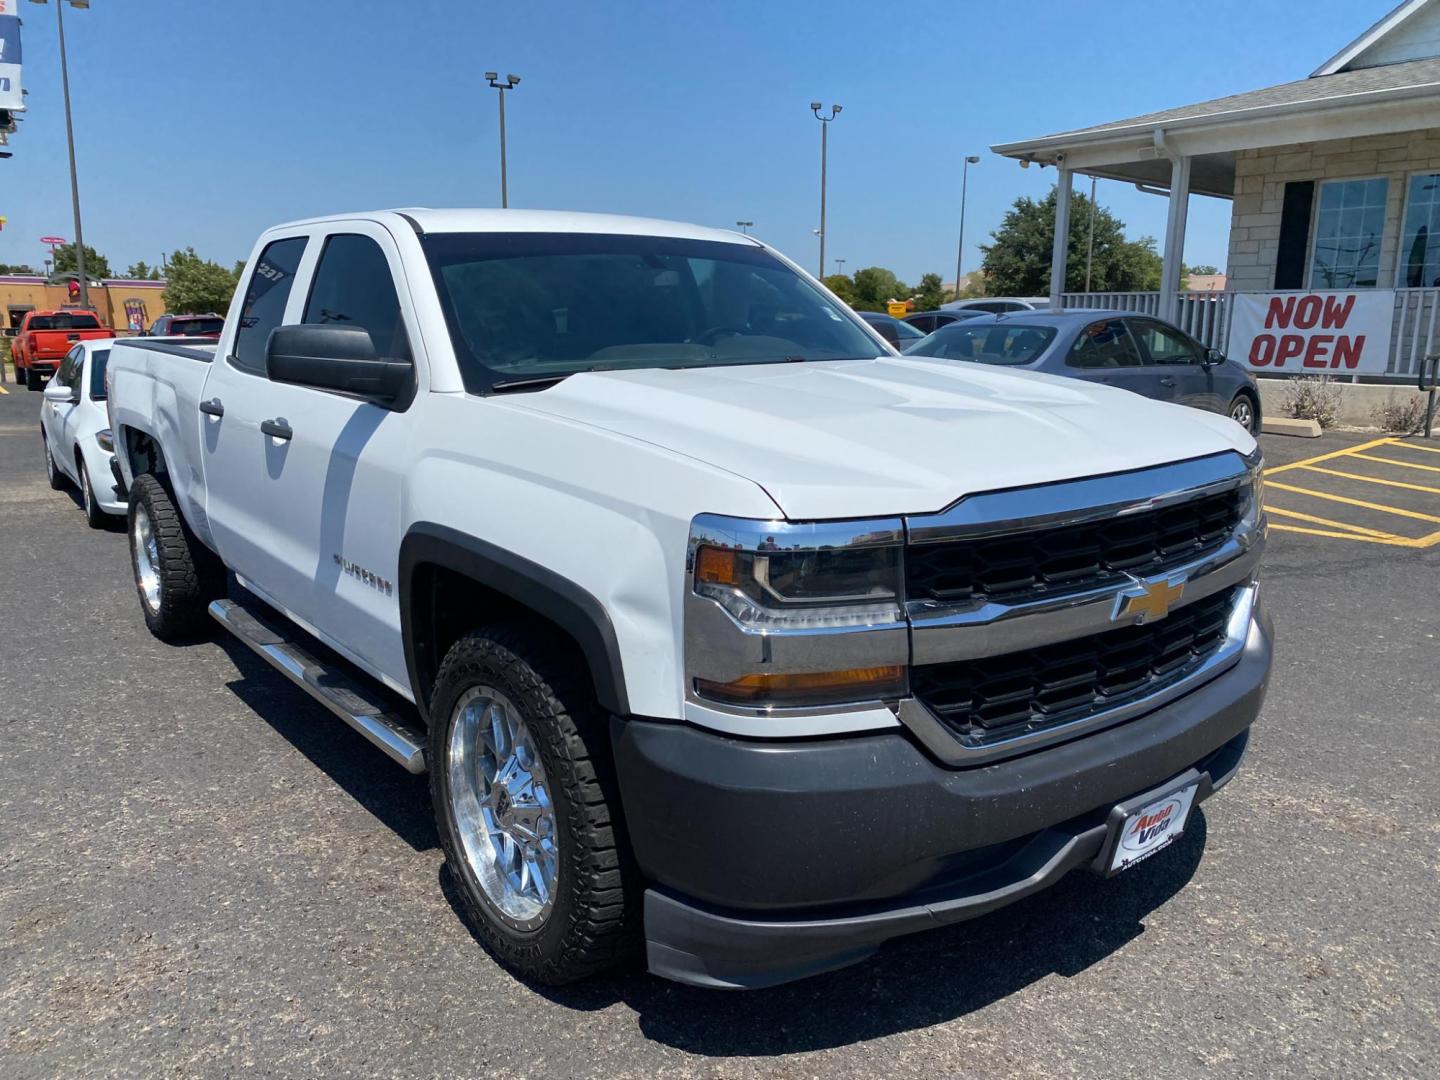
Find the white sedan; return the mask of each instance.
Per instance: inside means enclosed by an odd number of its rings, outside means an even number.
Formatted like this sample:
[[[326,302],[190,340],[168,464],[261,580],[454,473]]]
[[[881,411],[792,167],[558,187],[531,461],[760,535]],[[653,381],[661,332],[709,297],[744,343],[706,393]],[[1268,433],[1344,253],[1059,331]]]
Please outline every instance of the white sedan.
[[[111,463],[113,449],[106,406],[105,370],[113,338],[80,342],[66,356],[45,390],[41,413],[41,428],[46,450],[47,474],[52,488],[63,489],[68,482],[79,486],[88,523],[93,528],[103,528],[108,515],[123,516],[127,511],[127,501],[117,494]]]

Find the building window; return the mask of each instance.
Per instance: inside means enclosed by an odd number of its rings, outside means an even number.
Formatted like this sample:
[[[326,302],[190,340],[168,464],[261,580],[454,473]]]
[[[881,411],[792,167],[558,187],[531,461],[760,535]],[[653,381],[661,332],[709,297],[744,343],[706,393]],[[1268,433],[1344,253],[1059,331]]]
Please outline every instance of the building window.
[[[1386,178],[1323,182],[1321,186],[1311,258],[1310,287],[1318,289],[1342,289],[1377,286],[1388,186]]]
[[[1440,287],[1440,172],[1413,176],[1409,181],[1401,238],[1399,286],[1404,287]]]

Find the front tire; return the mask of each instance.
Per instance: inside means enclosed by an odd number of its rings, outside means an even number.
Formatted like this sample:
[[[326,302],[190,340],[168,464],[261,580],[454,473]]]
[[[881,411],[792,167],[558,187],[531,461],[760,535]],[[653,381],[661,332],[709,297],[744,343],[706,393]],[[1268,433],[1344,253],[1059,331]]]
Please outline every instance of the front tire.
[[[192,640],[208,628],[207,609],[209,602],[224,593],[223,569],[217,557],[198,540],[185,523],[165,486],[151,473],[138,476],[132,486],[127,519],[132,565],[146,625],[155,636],[166,641]]]
[[[471,632],[452,645],[442,664],[432,698],[429,761],[434,809],[448,865],[473,928],[495,958],[525,979],[552,985],[566,984],[617,965],[638,945],[639,891],[625,845],[618,793],[609,756],[607,721],[576,658],[555,646],[553,633],[528,624],[509,624]]]
[[[1259,435],[1259,410],[1256,402],[1250,394],[1242,391],[1235,396],[1230,405],[1228,415],[1253,435]]]

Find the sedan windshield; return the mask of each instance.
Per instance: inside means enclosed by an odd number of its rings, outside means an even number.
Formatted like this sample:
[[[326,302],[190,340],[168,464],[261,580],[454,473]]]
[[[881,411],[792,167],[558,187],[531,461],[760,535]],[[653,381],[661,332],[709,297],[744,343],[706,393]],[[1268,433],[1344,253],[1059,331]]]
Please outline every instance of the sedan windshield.
[[[941,328],[905,350],[906,354],[930,356],[998,365],[1024,365],[1036,360],[1057,334],[1054,327],[1018,324],[1009,321],[979,325],[968,321]]]
[[[474,393],[539,388],[576,372],[641,368],[679,368],[875,357],[879,350],[855,317],[762,247],[747,244],[646,236],[536,233],[426,235],[423,242],[467,389]]]

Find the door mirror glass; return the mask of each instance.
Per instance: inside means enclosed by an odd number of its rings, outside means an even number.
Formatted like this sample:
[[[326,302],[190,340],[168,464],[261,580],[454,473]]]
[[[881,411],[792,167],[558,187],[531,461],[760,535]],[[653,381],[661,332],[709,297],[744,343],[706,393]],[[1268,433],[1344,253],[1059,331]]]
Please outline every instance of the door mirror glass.
[[[1224,363],[1225,358],[1222,352],[1215,348],[1207,348],[1204,354],[1203,363],[1206,367],[1218,366]]]
[[[51,382],[45,387],[43,394],[44,399],[54,403],[77,403],[80,397],[77,390],[61,382],[56,378],[52,378]]]
[[[272,381],[290,383],[331,391],[389,406],[396,404],[413,386],[414,366],[410,357],[379,356],[369,331],[356,327],[302,324],[276,327],[270,334],[265,353],[266,373]]]

